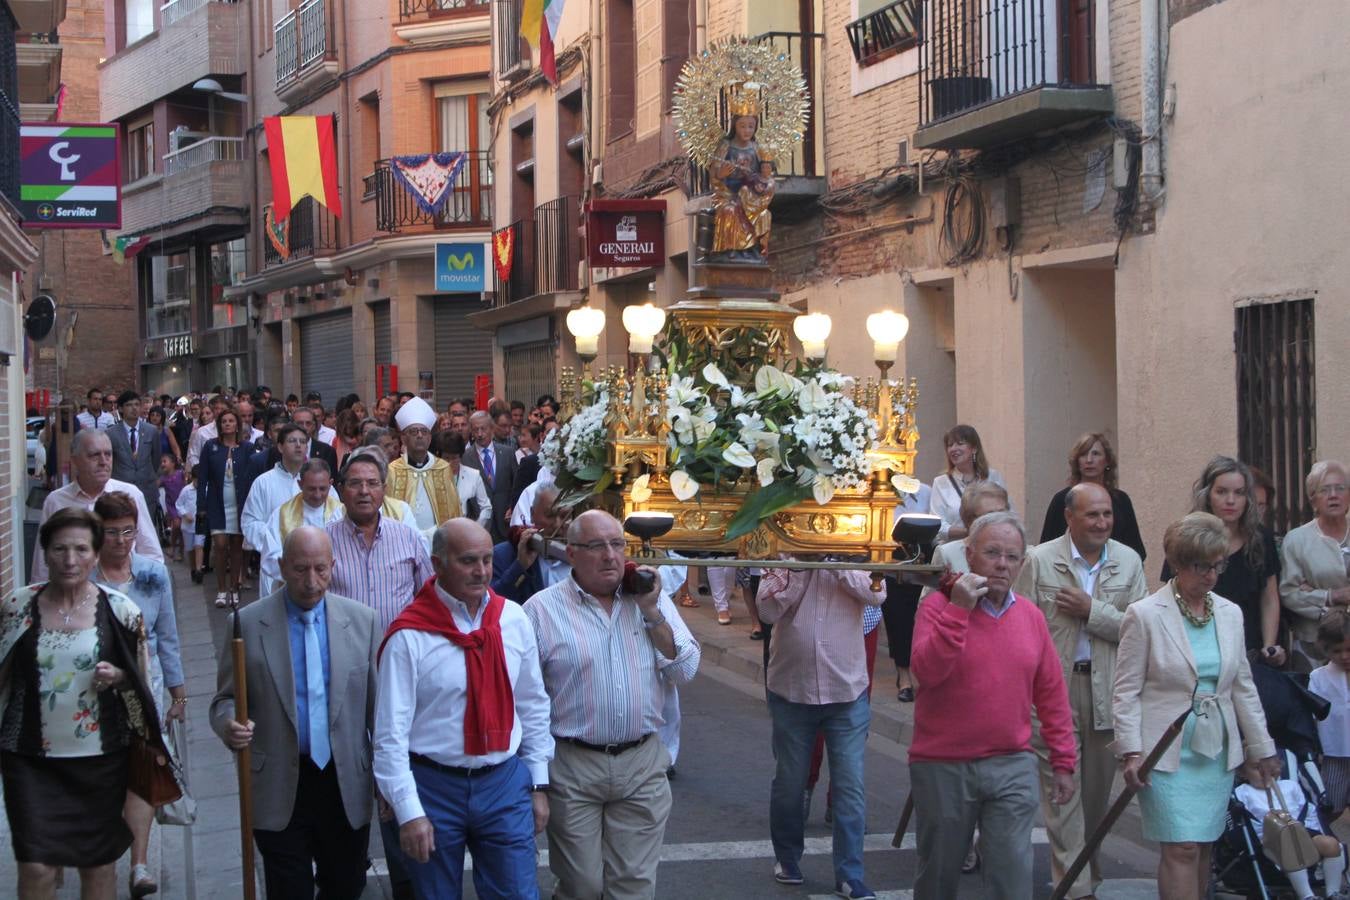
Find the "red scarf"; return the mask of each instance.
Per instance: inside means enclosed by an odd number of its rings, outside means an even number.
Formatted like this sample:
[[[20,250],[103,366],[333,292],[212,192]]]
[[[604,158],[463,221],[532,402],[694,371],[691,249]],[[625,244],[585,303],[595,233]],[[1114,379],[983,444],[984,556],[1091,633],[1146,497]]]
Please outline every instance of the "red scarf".
[[[514,698],[507,667],[500,625],[501,612],[506,601],[490,589],[480,628],[466,635],[460,631],[450,610],[437,594],[434,577],[426,582],[412,601],[392,622],[380,647],[380,655],[390,637],[399,630],[410,629],[441,635],[464,651],[467,681],[467,704],[464,716],[464,748],[467,755],[480,756],[509,749],[514,720]]]

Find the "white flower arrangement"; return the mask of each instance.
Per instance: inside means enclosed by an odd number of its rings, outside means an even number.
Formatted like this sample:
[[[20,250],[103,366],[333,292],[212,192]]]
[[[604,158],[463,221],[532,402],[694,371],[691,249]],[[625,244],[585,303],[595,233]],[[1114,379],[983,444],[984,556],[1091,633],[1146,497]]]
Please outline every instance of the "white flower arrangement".
[[[541,465],[550,470],[562,483],[566,474],[581,482],[596,482],[604,476],[608,449],[608,434],[604,421],[609,402],[607,393],[602,391],[593,403],[581,409],[558,428],[552,431],[540,447]]]

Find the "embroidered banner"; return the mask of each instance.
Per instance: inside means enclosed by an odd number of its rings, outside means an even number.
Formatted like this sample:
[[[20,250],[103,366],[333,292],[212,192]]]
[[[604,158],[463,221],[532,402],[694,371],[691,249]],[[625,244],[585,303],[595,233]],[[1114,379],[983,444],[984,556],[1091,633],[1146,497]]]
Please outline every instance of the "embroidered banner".
[[[396,180],[412,195],[422,210],[431,215],[439,215],[467,158],[465,151],[392,157],[390,167]]]
[[[509,281],[513,263],[514,243],[515,233],[512,227],[508,227],[495,232],[493,236],[493,253],[495,269],[499,280],[503,282]]]
[[[274,210],[273,205],[269,204],[264,207],[264,230],[269,241],[282,259],[289,259],[289,234],[288,221],[277,222],[274,217]]]

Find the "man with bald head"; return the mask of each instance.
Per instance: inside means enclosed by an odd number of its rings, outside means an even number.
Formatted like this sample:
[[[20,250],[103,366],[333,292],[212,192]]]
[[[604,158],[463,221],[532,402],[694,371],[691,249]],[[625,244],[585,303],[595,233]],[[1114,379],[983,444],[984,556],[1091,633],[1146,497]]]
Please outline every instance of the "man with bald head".
[[[624,584],[626,543],[620,522],[602,510],[588,510],[573,520],[566,533],[571,575],[530,597],[524,608],[536,633],[541,669],[552,705],[552,733],[558,743],[550,774],[549,865],[559,884],[553,896],[559,900],[590,900],[594,898],[649,898],[655,895],[656,872],[672,800],[666,772],[672,761],[657,733],[664,724],[665,685],[688,683],[697,671],[701,651],[652,569],[638,570],[653,576],[654,585]]]
[[[363,893],[373,806],[371,768],[376,686],[376,656],[381,635],[373,609],[328,591],[334,562],[331,543],[324,530],[303,524],[293,529],[284,541],[280,565],[284,587],[237,611],[245,652],[250,722],[236,723],[234,667],[231,661],[230,629],[226,628],[218,656],[218,689],[210,708],[211,726],[232,751],[252,747],[254,839],[263,857],[267,896],[278,897],[323,897],[356,899]]]
[[[1101,485],[1082,481],[1069,490],[1065,503],[1066,534],[1030,550],[1018,582],[1019,592],[1035,600],[1045,616],[1067,683],[1080,761],[1073,800],[1057,806],[1048,801],[1053,775],[1044,743],[1037,737],[1033,742],[1039,758],[1042,803],[1052,854],[1052,875],[1055,881],[1061,879],[1106,811],[1117,765],[1112,750],[1112,697],[1117,643],[1126,607],[1148,594],[1140,557],[1131,547],[1110,538],[1114,524],[1111,494]],[[1066,896],[1077,898],[1093,896],[1102,881],[1095,854]]]
[[[535,835],[545,827],[549,814],[547,795],[554,742],[549,729],[549,699],[543,685],[533,629],[521,608],[490,589],[493,549],[489,532],[472,520],[454,517],[438,527],[433,535],[432,562],[435,574],[391,624],[379,657],[380,703],[375,722],[375,777],[381,795],[392,810],[398,840],[384,843],[398,848],[420,898],[461,897],[465,848],[472,853],[474,886],[480,898],[537,898]]]
[[[142,492],[136,485],[112,478],[113,455],[111,441],[105,429],[84,428],[75,433],[69,451],[72,476],[70,483],[50,493],[44,502],[41,517],[43,523],[59,510],[74,507],[92,510],[96,500],[106,492],[121,492],[131,497],[137,506],[137,532],[134,549],[136,554],[163,562],[164,555]],[[31,583],[47,581],[47,570],[45,556],[39,547],[34,548]]]

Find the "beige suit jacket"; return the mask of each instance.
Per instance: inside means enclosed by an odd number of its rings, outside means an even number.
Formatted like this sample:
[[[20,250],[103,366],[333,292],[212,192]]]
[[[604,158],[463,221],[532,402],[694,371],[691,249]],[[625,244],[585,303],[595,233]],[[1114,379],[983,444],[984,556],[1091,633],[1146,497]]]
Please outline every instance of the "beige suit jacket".
[[[1114,540],[1107,542],[1106,557],[1095,581],[1090,614],[1086,621],[1059,611],[1054,597],[1062,587],[1081,587],[1073,561],[1070,534],[1031,548],[1014,590],[1033,600],[1045,615],[1051,636],[1068,682],[1075,660],[1080,629],[1086,624],[1091,655],[1091,684],[1094,731],[1109,731],[1113,727],[1111,705],[1120,628],[1127,606],[1147,596],[1147,588],[1140,559],[1134,550]]]
[[[291,819],[296,798],[299,754],[294,677],[283,589],[242,608],[238,613],[245,650],[249,715],[255,726],[252,754],[254,828],[281,831]],[[371,742],[376,694],[376,656],[381,636],[373,609],[330,592],[325,598],[331,679],[328,690],[330,743],[348,823],[355,829],[371,822],[373,809],[372,746]],[[218,657],[218,689],[210,708],[211,726],[223,739],[235,714],[235,689],[230,633],[227,629]]]
[[[1124,617],[1118,649],[1114,694],[1115,754],[1149,753],[1174,719],[1191,705],[1198,673],[1182,615],[1176,604],[1169,584],[1128,608]],[[1237,768],[1245,760],[1258,760],[1275,755],[1275,746],[1267,731],[1266,720],[1251,675],[1245,649],[1242,612],[1238,606],[1215,595],[1214,610],[1221,660],[1216,696],[1226,732],[1229,770]],[[1182,740],[1176,739],[1157,763],[1157,771],[1172,772],[1179,768]]]

